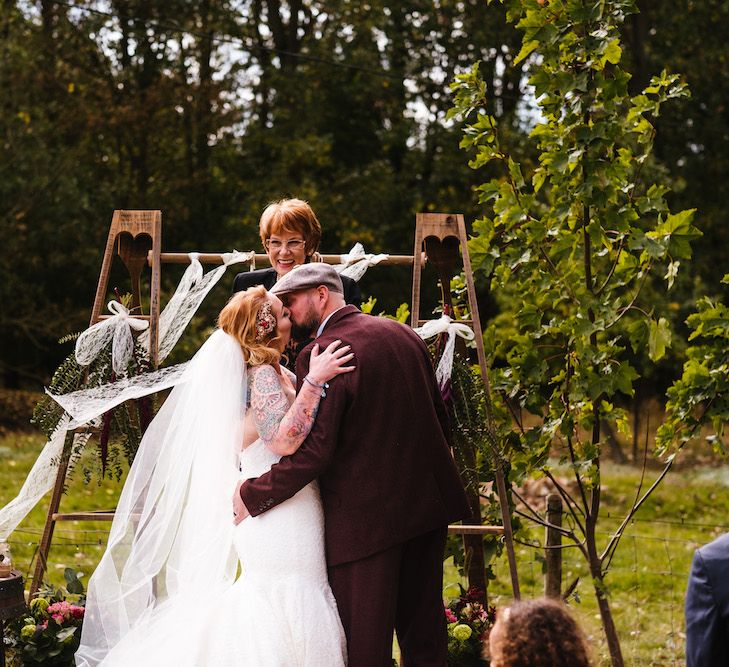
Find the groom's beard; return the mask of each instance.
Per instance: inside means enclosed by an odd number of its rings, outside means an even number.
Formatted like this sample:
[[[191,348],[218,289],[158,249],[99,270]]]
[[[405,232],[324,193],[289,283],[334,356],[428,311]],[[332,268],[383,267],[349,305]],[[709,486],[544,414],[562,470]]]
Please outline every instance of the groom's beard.
[[[319,318],[312,305],[309,310],[304,315],[301,322],[292,321],[292,329],[291,331],[292,337],[295,341],[300,342],[306,341],[314,337],[314,335],[320,323]]]

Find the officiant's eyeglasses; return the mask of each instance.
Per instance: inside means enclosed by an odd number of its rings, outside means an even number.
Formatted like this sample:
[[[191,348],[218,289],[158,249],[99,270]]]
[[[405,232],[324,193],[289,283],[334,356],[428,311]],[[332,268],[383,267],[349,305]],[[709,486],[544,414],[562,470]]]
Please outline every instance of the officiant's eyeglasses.
[[[293,252],[303,249],[306,241],[298,239],[284,241],[276,239],[265,239],[265,246],[267,250],[280,250],[284,247]]]

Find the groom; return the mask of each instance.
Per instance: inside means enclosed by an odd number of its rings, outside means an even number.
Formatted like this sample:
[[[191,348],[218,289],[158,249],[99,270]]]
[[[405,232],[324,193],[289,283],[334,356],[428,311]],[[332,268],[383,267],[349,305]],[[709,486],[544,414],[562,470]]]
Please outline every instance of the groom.
[[[314,336],[322,349],[336,338],[351,346],[355,355],[356,371],[338,376],[329,383],[310,434],[295,455],[285,457],[266,474],[241,484],[234,500],[239,521],[249,513],[255,517],[289,498],[314,479],[318,479],[324,508],[329,578],[347,638],[350,667],[392,667],[392,632],[396,630],[404,666],[445,666],[447,641],[442,594],[443,560],[447,524],[470,515],[465,493],[450,452],[446,412],[425,344],[409,327],[389,319],[370,316],[344,303],[341,279],[331,266],[313,262],[290,271],[271,289],[290,310],[292,322],[300,335]],[[301,352],[296,364],[299,388],[306,379],[312,345]]]

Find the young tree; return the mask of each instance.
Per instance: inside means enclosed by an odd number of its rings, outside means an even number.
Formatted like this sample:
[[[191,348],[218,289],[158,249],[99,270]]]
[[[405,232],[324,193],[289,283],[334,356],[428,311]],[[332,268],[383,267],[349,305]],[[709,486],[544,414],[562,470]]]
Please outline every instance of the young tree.
[[[471,168],[500,167],[501,175],[478,187],[481,203],[489,206],[494,215],[476,221],[470,248],[474,264],[488,276],[512,324],[511,337],[498,330],[498,351],[504,363],[493,370],[492,386],[513,416],[513,424],[505,424],[506,453],[512,464],[512,478],[539,470],[554,483],[567,508],[568,524],[559,530],[578,548],[588,564],[613,666],[624,665],[619,640],[609,604],[606,577],[614,551],[629,520],[670,469],[671,460],[646,492],[639,488],[622,524],[605,543],[598,539],[601,499],[601,463],[607,427],[626,431],[627,416],[615,400],[632,394],[638,373],[630,361],[629,350],[647,348],[653,362],[663,356],[672,336],[668,322],[642,292],[650,277],[661,274],[670,290],[682,260],[690,258],[690,241],[700,234],[692,225],[693,210],[671,213],[665,203],[666,185],[646,182],[644,176],[654,139],[653,121],[665,101],[688,94],[678,77],[662,72],[642,93],[631,98],[628,91],[629,74],[621,68],[620,25],[635,8],[631,0],[506,0],[508,20],[525,32],[518,60],[527,63],[539,113],[530,136],[539,153],[538,164],[524,169],[503,147],[497,121],[488,111],[488,92],[476,66],[453,83],[456,96],[452,115],[468,118],[461,146],[474,152]],[[566,485],[553,472],[552,453],[571,470],[575,486]],[[540,514],[523,499],[525,516],[546,525]],[[533,416],[523,421],[523,411]]]

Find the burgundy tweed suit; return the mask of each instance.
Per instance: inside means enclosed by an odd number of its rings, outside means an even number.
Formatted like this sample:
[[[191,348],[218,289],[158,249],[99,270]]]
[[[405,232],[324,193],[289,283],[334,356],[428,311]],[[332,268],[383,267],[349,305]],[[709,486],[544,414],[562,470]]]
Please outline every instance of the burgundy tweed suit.
[[[447,414],[438,389],[426,345],[410,328],[392,320],[369,316],[348,305],[332,315],[317,342],[323,348],[337,338],[352,346],[356,371],[332,379],[309,436],[294,455],[285,457],[266,474],[241,485],[241,498],[254,517],[287,499],[318,477],[325,515],[327,559],[330,579],[348,639],[350,667],[391,665],[392,630],[395,625],[405,665],[445,665],[446,636],[441,594],[445,525],[470,515],[466,496],[448,446]],[[296,364],[299,385],[308,369],[311,346],[302,351]]]

